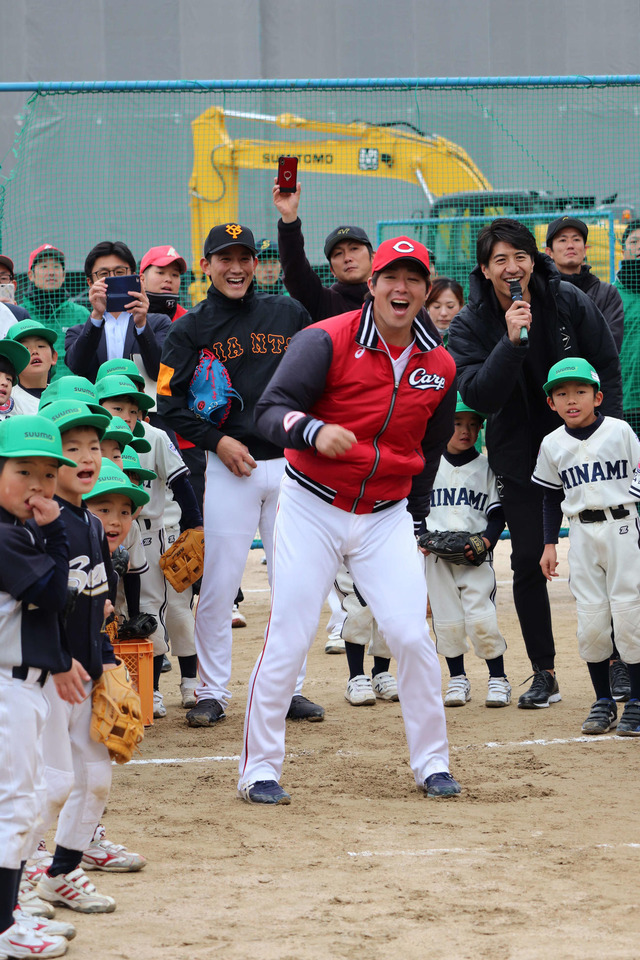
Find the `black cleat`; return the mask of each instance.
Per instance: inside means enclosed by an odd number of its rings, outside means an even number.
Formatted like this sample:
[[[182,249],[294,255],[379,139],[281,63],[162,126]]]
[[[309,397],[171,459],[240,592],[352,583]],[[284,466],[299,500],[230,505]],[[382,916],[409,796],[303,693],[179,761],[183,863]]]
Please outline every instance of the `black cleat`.
[[[529,690],[522,694],[519,698],[517,707],[526,709],[545,708],[551,704],[562,700],[560,693],[556,677],[545,670],[540,670],[534,665],[534,671],[532,682]]]
[[[199,727],[212,725],[225,718],[225,714],[223,705],[214,699],[204,699],[199,701],[187,712],[186,717],[187,722],[190,727]]]
[[[325,712],[324,708],[301,695],[294,695],[291,702],[286,718],[290,720],[306,720],[310,722],[318,722],[324,719]]]
[[[612,661],[609,666],[609,678],[612,698],[616,701],[625,702],[629,700],[631,693],[629,672],[626,664],[618,658]]]
[[[614,728],[617,724],[617,707],[615,701],[608,699],[599,699],[592,706],[589,714],[582,726],[582,732],[588,734],[603,734]]]
[[[637,699],[630,699],[625,706],[623,713],[618,724],[617,734],[621,736],[629,736],[640,737],[640,701]]]

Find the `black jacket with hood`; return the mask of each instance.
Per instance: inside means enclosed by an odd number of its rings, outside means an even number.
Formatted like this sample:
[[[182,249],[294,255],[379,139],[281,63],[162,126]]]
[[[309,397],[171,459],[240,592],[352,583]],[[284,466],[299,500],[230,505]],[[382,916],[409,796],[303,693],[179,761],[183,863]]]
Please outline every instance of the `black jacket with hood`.
[[[490,281],[485,279],[478,265],[471,274],[469,300],[449,327],[448,349],[457,363],[459,392],[467,405],[487,416],[486,439],[489,463],[497,475],[522,484],[529,484],[542,438],[562,424],[558,415],[548,407],[543,387],[551,365],[566,357],[583,357],[593,365],[599,375],[604,396],[601,413],[618,418],[622,417],[622,387],[618,353],[609,328],[593,301],[573,285],[562,281],[547,255],[537,254],[529,287],[532,298],[532,320],[528,342],[514,344],[508,338],[505,317]]]

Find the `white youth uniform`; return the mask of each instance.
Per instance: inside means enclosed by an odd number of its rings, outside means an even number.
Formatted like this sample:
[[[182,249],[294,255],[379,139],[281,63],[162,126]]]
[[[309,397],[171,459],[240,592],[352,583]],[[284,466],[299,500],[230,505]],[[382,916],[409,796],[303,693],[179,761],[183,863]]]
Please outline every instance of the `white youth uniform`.
[[[122,545],[129,555],[128,573],[141,575],[149,570],[140,530],[136,522],[134,521],[129,532],[125,538]],[[123,583],[123,578],[119,576],[118,581],[115,608],[116,614],[124,618],[130,616],[126,607],[126,600]]]
[[[368,652],[375,657],[390,659],[391,654],[387,645],[380,633],[378,626],[372,614],[370,606],[361,603],[355,591],[353,580],[343,563],[337,574],[329,597],[335,599],[339,605],[341,617],[336,616],[334,626],[341,624],[340,636],[346,641],[368,647]]]
[[[175,656],[192,656],[195,652],[193,618],[190,611],[191,590],[179,594],[169,586],[159,566],[159,558],[179,534],[180,508],[173,496],[169,483],[189,471],[166,432],[144,422],[145,438],[152,444],[149,452],[139,454],[141,468],[156,471],[157,479],[143,481],[144,488],[150,495],[150,501],[143,508],[137,519],[149,568],[141,577],[140,611],[154,615],[158,620],[158,628],[150,637],[154,645],[154,656],[166,653],[169,648],[167,637],[171,640],[171,650]]]
[[[30,415],[37,415],[39,407],[39,398],[34,396],[17,384],[12,391],[12,398],[15,402],[15,413],[19,415],[25,414]]]
[[[581,440],[563,425],[543,439],[532,480],[549,490],[564,491],[563,511],[570,521],[570,547],[569,551],[570,587],[577,604],[579,653],[586,662],[601,662],[612,654],[611,621],[613,624],[616,644],[622,659],[629,663],[640,663],[640,601],[638,591],[640,580],[640,529],[637,506],[640,488],[632,475],[640,457],[640,442],[627,422],[604,416],[591,435]],[[603,511],[602,520],[585,515],[585,511]]]
[[[499,629],[495,605],[496,581],[491,557],[479,566],[457,565],[429,554],[425,559],[425,571],[438,653],[446,657],[457,657],[469,651],[468,636],[477,656],[487,661],[501,655],[506,651],[506,642]],[[427,523],[429,530],[483,532],[486,528],[490,512],[500,507],[495,476],[485,456],[479,455],[469,462],[459,465],[449,462],[446,452],[441,459],[431,495],[431,506]]]

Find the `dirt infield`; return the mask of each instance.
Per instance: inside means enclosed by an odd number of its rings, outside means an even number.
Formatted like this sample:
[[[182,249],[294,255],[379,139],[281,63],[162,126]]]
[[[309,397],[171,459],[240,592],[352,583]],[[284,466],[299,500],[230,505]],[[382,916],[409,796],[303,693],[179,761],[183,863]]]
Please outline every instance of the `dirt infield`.
[[[640,850],[636,797],[640,743],[631,738],[604,737],[580,740],[580,728],[593,698],[586,668],[577,657],[573,601],[565,581],[551,587],[562,703],[535,712],[515,709],[520,684],[530,673],[512,604],[507,544],[502,543],[497,558],[499,619],[509,645],[505,665],[514,689],[514,705],[502,710],[485,709],[486,667],[470,655],[467,659],[473,699],[463,708],[447,710],[453,773],[463,783],[463,795],[454,801],[430,801],[417,793],[409,767],[399,704],[376,703],[375,707],[353,708],[344,699],[346,658],[324,655],[324,619],[309,660],[306,694],[326,707],[324,723],[289,724],[283,784],[293,795],[290,807],[256,808],[236,799],[235,786],[248,674],[258,653],[268,608],[266,568],[259,563],[261,551],[251,553],[243,585],[248,628],[234,631],[233,697],[224,722],[209,729],[189,730],[179,703],[177,666],[161,680],[169,715],[148,731],[138,763],[114,769],[113,791],[105,821],[109,838],[144,853],[150,862],[141,874],[91,874],[100,891],[116,896],[117,910],[114,915],[75,917],[62,908],[57,915],[77,921],[78,933],[68,956],[106,960],[209,960],[222,955],[228,960],[331,960],[335,958],[519,958],[628,958],[635,952],[640,932],[640,915],[632,881]]]

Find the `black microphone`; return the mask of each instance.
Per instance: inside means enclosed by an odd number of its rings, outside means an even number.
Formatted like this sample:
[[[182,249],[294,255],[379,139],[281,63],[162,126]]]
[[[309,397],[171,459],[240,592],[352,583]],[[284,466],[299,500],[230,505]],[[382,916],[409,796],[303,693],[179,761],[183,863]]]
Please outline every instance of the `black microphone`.
[[[516,279],[509,281],[510,293],[512,301],[522,301],[523,297],[523,291],[520,282]],[[522,327],[520,330],[520,341],[524,342],[528,342],[528,331],[526,327]]]

